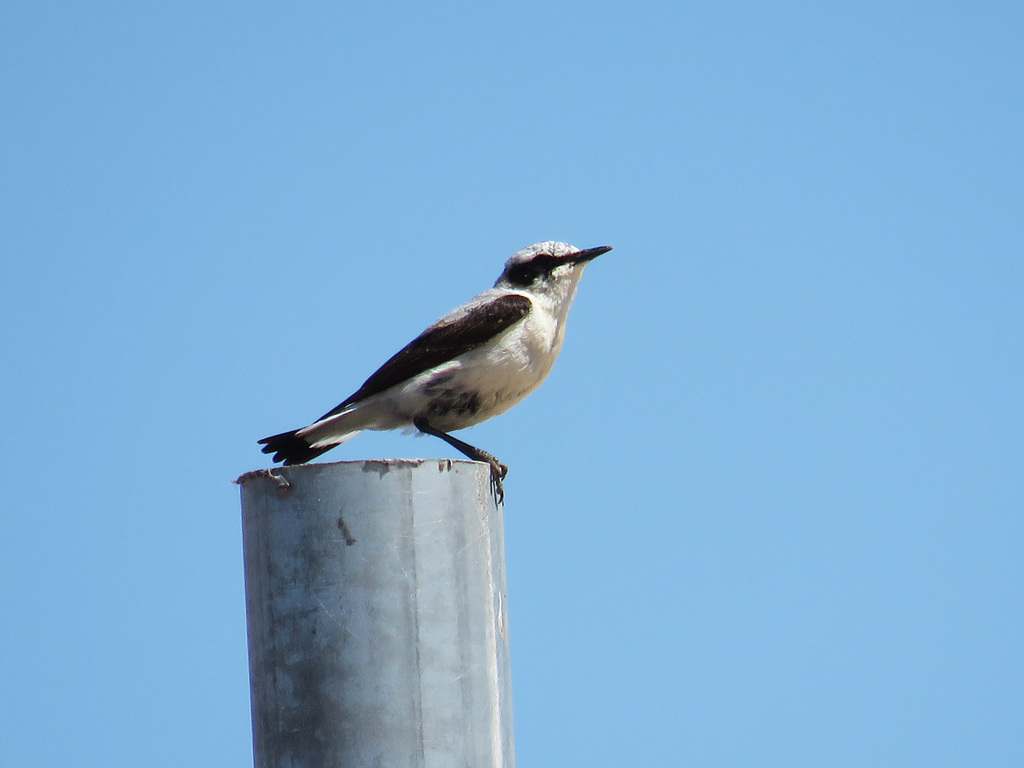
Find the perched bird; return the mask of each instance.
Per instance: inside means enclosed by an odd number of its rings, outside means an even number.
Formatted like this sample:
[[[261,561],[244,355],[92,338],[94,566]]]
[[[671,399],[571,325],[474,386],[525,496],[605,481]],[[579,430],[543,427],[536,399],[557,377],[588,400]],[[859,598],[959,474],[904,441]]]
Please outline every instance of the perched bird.
[[[448,432],[470,427],[509,409],[535,389],[547,376],[562,346],[567,315],[586,263],[611,249],[608,245],[582,250],[563,242],[546,241],[525,248],[511,255],[494,286],[446,314],[381,366],[356,392],[310,425],[262,439],[262,451],[288,466],[307,462],[364,430],[387,430],[410,427],[443,440],[472,459],[490,464],[492,482],[500,500],[507,468],[492,455],[451,436]]]

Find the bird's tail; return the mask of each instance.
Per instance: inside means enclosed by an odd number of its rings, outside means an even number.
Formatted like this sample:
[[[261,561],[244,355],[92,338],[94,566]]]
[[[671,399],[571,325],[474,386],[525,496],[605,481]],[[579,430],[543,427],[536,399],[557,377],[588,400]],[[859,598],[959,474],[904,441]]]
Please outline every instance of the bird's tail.
[[[358,434],[358,429],[344,434],[318,437],[315,424],[303,428],[282,433],[259,440],[258,444],[263,445],[262,453],[273,454],[273,462],[281,462],[285,465],[291,465],[307,463],[325,452]]]
[[[289,465],[307,463],[334,446],[327,446],[313,449],[308,442],[297,434],[298,429],[264,438],[257,442],[263,446],[262,453],[273,454],[272,461]]]

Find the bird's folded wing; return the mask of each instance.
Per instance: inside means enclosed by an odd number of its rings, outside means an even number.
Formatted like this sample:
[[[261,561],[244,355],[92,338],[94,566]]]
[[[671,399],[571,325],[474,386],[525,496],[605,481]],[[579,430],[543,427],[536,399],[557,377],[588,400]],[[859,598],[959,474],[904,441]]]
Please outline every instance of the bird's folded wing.
[[[531,300],[526,296],[518,294],[506,294],[471,308],[464,314],[443,318],[426,330],[386,362],[354,393],[343,402],[323,416],[321,420],[332,416],[344,410],[352,404],[373,396],[484,344],[526,316],[531,309]]]

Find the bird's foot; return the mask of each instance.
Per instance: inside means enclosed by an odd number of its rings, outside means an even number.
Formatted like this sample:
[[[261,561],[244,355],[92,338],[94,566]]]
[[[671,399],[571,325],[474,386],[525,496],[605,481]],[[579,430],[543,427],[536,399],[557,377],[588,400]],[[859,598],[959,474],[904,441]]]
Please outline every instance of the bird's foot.
[[[499,462],[495,457],[491,456],[487,461],[490,467],[490,483],[492,493],[497,503],[503,505],[504,499],[503,481],[508,471],[508,467]]]
[[[414,426],[423,433],[438,437],[457,449],[472,460],[487,463],[490,467],[491,490],[498,504],[503,504],[504,499],[503,481],[508,471],[508,467],[500,462],[496,457],[488,452],[471,445],[433,427],[423,418],[418,418],[413,421]]]
[[[493,455],[486,451],[476,448],[472,459],[486,463],[490,466],[490,483],[492,492],[498,504],[503,504],[504,498],[503,481],[508,472],[508,466],[502,463]]]

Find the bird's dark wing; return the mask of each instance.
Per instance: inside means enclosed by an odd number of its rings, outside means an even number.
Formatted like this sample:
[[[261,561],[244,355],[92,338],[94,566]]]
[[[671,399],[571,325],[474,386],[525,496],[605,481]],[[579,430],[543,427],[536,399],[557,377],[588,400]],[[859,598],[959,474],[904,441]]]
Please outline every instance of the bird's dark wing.
[[[525,295],[507,294],[472,308],[467,313],[438,321],[382,365],[356,392],[320,419],[328,418],[344,410],[352,404],[373,396],[477,347],[487,342],[526,316],[531,309],[531,300]]]

